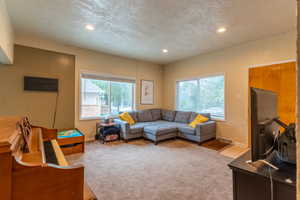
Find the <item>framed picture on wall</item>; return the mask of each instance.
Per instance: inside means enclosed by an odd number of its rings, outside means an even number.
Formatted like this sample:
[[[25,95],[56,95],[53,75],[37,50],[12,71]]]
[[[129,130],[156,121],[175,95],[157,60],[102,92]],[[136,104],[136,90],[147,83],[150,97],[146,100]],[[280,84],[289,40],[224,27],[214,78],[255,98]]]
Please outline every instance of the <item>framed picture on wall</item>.
[[[141,80],[141,104],[144,105],[150,105],[154,104],[154,81],[152,80]]]

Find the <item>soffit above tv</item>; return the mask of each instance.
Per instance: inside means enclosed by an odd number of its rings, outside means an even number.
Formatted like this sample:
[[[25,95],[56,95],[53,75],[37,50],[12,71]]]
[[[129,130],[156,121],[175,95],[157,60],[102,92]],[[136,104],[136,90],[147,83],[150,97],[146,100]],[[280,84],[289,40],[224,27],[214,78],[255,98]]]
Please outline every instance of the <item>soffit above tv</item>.
[[[268,2],[261,0],[244,1],[240,0],[229,0],[225,1],[215,0],[192,0],[188,1],[160,0],[121,0],[93,1],[79,0],[49,1],[33,0],[29,1],[7,0],[8,10],[17,35],[26,35],[48,39],[66,44],[108,53],[121,56],[163,64],[224,48],[246,42],[268,37],[289,31],[294,30],[296,35],[296,1],[274,0]],[[169,53],[164,53],[161,49],[167,49]],[[224,27],[226,32],[219,30]]]
[[[7,54],[1,47],[0,45],[0,64],[12,64],[12,58],[10,59],[7,55]]]

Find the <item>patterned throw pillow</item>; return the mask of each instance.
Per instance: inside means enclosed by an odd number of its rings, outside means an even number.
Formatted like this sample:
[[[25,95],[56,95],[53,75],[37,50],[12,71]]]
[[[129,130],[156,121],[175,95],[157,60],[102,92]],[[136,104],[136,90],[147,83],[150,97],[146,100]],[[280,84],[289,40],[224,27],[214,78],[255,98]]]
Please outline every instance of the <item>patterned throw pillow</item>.
[[[194,122],[194,120],[198,115],[199,114],[200,114],[205,117],[209,119],[210,120],[211,119],[210,114],[211,113],[200,113],[192,112],[190,117],[189,122],[190,124],[193,120]]]
[[[138,120],[137,116],[137,112],[136,111],[132,111],[127,113],[129,113],[129,114],[136,123]]]
[[[127,122],[127,124],[128,122],[130,126],[131,125],[135,124],[135,122],[129,114],[128,112],[125,112],[119,115],[119,117],[120,119]]]
[[[209,118],[205,117],[200,114],[198,114],[196,118],[195,117],[194,121],[193,121],[188,125],[192,127],[192,128],[196,128],[196,125],[202,123],[203,123],[209,120]]]

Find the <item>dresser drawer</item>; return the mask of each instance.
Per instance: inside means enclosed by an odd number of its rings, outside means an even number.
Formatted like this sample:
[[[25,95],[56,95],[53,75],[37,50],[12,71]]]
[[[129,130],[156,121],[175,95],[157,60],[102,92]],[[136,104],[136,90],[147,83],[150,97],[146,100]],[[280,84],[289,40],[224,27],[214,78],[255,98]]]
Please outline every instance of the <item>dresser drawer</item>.
[[[68,155],[76,153],[84,153],[84,144],[82,143],[74,143],[76,144],[72,144],[64,145],[60,146],[62,151],[63,151],[64,155]]]

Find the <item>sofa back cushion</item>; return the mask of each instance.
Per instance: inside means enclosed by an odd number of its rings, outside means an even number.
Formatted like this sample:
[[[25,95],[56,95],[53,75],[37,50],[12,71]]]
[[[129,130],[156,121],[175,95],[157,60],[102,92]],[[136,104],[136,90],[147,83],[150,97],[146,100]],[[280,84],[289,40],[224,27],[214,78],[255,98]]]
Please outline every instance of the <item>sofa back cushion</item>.
[[[152,109],[151,112],[152,116],[152,120],[155,121],[163,119],[162,118],[162,116],[161,109]]]
[[[137,112],[135,111],[131,111],[133,112],[128,112],[128,113],[136,123],[138,120],[137,116]]]
[[[189,123],[190,118],[191,114],[191,112],[177,111],[176,113],[175,120],[173,121],[177,122],[184,123]]]
[[[139,123],[140,122],[144,122],[153,121],[151,110],[140,110],[142,111],[138,111],[137,115]]]
[[[168,110],[162,110],[162,119],[168,121],[174,121],[176,113],[176,111]]]
[[[196,118],[198,114],[200,114],[205,117],[209,118],[209,120],[211,120],[211,116],[210,113],[200,113],[192,112],[189,119],[189,123],[190,123]]]

